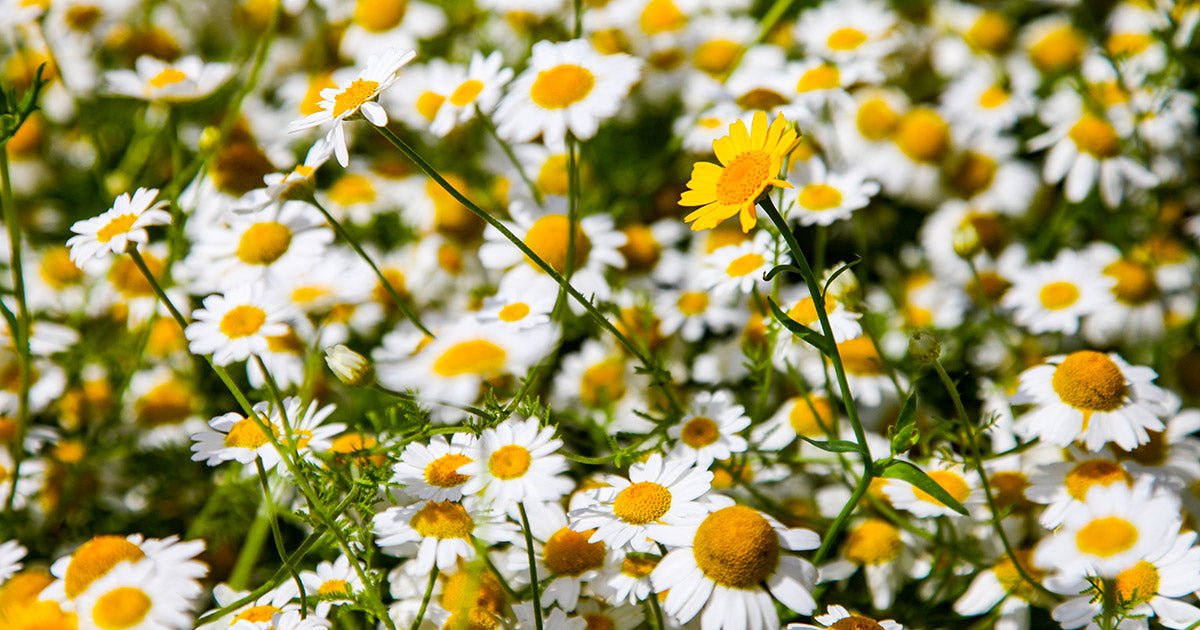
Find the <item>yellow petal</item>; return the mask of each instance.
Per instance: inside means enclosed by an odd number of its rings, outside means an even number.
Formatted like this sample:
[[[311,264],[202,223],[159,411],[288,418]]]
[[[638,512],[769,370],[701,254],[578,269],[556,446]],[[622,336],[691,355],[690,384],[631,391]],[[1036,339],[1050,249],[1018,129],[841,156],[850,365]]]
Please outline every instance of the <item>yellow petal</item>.
[[[714,153],[722,165],[729,165],[737,154],[732,145],[732,142],[728,136],[724,136],[713,141],[713,147]]]
[[[755,111],[752,121],[751,144],[754,148],[762,148],[768,133],[768,127],[766,114],[761,111]]]
[[[740,222],[744,233],[748,232],[756,225],[757,217],[753,204],[750,204],[749,206],[742,208],[740,215]]]

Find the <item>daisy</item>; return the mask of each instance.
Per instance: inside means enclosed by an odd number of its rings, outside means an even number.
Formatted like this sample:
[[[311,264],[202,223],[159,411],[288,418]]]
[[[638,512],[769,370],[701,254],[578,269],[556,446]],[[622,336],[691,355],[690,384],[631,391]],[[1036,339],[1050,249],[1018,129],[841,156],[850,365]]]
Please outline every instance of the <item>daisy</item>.
[[[1079,65],[1088,44],[1086,36],[1073,26],[1071,18],[1064,14],[1055,13],[1033,21],[1023,27],[1019,36],[1018,46],[1027,53],[1030,61],[1045,75],[1053,75]]]
[[[896,384],[889,376],[886,363],[871,337],[865,334],[836,344],[843,365],[850,390],[856,404],[868,407],[879,407],[887,400],[897,397]],[[806,357],[798,366],[805,377],[812,383],[832,382],[836,382],[836,375],[831,362],[824,361],[822,356],[813,349],[809,349]],[[895,375],[902,389],[906,387],[907,380],[902,373]]]
[[[495,427],[485,430],[467,454],[470,460],[459,467],[458,474],[466,474],[470,477],[463,485],[463,494],[480,494],[484,501],[498,509],[514,513],[518,503],[535,505],[542,502],[555,501],[572,490],[573,482],[563,474],[567,468],[566,458],[557,452],[563,445],[561,440],[554,438],[554,427],[541,427],[538,418],[522,420],[515,415]]]
[[[421,501],[411,505],[390,507],[376,514],[372,519],[376,542],[387,554],[400,557],[416,556],[412,563],[416,573],[427,575],[436,567],[443,571],[453,570],[460,560],[473,560],[476,555],[475,541],[489,545],[502,542],[512,542],[518,534],[515,526],[504,521],[504,514],[483,508],[476,497],[468,497],[463,502],[443,501]]]
[[[89,585],[86,589],[71,601],[77,616],[80,630],[110,630],[117,627],[126,630],[161,630],[165,628],[183,630],[192,627],[188,598],[180,588],[183,584],[164,579],[151,560],[144,559],[131,563],[121,563]]]
[[[657,293],[654,310],[660,317],[659,330],[664,335],[671,335],[677,332],[683,340],[694,343],[702,338],[706,330],[719,334],[726,332],[747,318],[745,311],[734,304],[723,300],[713,300],[707,291],[700,290],[700,284],[692,280],[693,287],[678,291],[664,290]]]
[[[897,17],[883,3],[872,0],[835,0],[804,11],[796,22],[794,28],[794,35],[803,45],[808,54],[816,55],[837,61],[877,60],[893,52],[901,42],[897,32]]]
[[[836,416],[839,413],[830,399],[822,392],[816,391],[806,395],[793,397],[785,401],[767,421],[754,427],[751,433],[751,441],[759,450],[768,451],[780,450],[788,446],[800,436],[816,439],[821,439],[835,428]]]
[[[191,352],[198,354],[213,354],[213,361],[219,366],[249,358],[253,354],[262,354],[268,350],[268,337],[282,335],[288,332],[287,322],[293,315],[293,309],[277,295],[256,284],[243,284],[232,288],[223,295],[215,294],[205,298],[201,309],[192,312],[193,321],[185,330]]]
[[[659,558],[646,554],[616,550],[610,550],[614,558],[606,564],[606,568],[603,586],[597,589],[605,595],[606,601],[613,604],[624,603],[635,605],[645,600],[650,596],[652,589],[649,577],[658,563]]]
[[[288,132],[294,132],[332,122],[332,126],[324,138],[332,147],[339,164],[346,168],[349,159],[343,127],[344,120],[361,111],[363,117],[376,126],[387,125],[387,116],[382,106],[372,100],[396,81],[399,69],[415,57],[415,51],[402,51],[391,47],[369,57],[364,69],[351,82],[321,91],[320,110],[288,125]]]
[[[679,441],[667,456],[701,469],[708,469],[716,459],[726,460],[734,453],[744,452],[749,444],[737,434],[750,425],[750,420],[741,405],[735,405],[729,391],[699,392],[693,403],[693,415],[685,416],[680,424],[672,426],[668,431],[668,436]]]
[[[940,97],[941,106],[950,122],[974,130],[996,132],[1012,128],[1019,119],[1033,112],[1036,103],[1034,94],[1039,78],[1036,72],[1026,66],[1015,66],[1005,75],[1001,76],[989,66],[982,66],[962,75],[948,86]]]
[[[259,402],[252,409],[258,417],[257,421],[232,412],[214,418],[208,423],[212,430],[201,431],[193,436],[192,461],[204,461],[212,467],[226,461],[236,461],[247,465],[259,458],[267,471],[277,468],[283,457],[263,430],[264,425],[275,436],[276,440],[293,448],[299,457],[314,464],[321,463],[315,453],[329,451],[334,437],[345,430],[346,426],[340,423],[322,424],[335,409],[333,405],[321,407],[314,403],[304,408],[299,397],[286,397],[284,401],[285,415],[273,403]],[[279,472],[286,475],[286,466]]]
[[[630,465],[628,480],[614,476],[607,478],[607,486],[585,490],[586,504],[570,511],[571,527],[577,531],[595,530],[588,542],[604,542],[612,548],[625,548],[643,552],[655,550],[654,542],[666,542],[660,537],[672,526],[695,522],[708,510],[701,500],[710,488],[713,476],[708,470],[697,468],[677,459],[665,459],[655,452],[645,462]]]
[[[1158,376],[1152,368],[1130,365],[1114,353],[1106,354],[1086,350],[1048,358],[1047,362],[1024,371],[1012,403],[1035,405],[1017,421],[1016,430],[1027,438],[1037,437],[1062,447],[1078,440],[1084,442],[1088,450],[1095,452],[1111,441],[1123,449],[1130,450],[1149,441],[1148,431],[1163,431],[1161,417],[1167,415],[1166,394],[1151,382]]]
[[[839,605],[829,605],[826,614],[813,617],[822,626],[816,626],[809,624],[794,623],[786,625],[786,630],[819,630],[851,628],[865,630],[903,630],[903,626],[893,620],[883,620],[877,621],[873,619],[849,613],[846,608]]]
[[[154,201],[159,191],[155,189],[138,188],[131,197],[127,192],[118,196],[109,210],[94,218],[75,222],[71,227],[71,231],[77,234],[66,241],[72,263],[82,267],[93,259],[105,259],[112,253],[124,254],[130,242],[144,244],[148,242],[147,226],[169,224],[171,220],[170,213],[163,209],[167,204],[167,200]]]
[[[497,131],[501,137],[513,142],[528,142],[539,135],[550,150],[563,151],[567,132],[582,141],[594,136],[601,120],[616,114],[623,100],[639,77],[642,62],[637,58],[621,53],[602,55],[586,39],[555,43],[542,40],[534,44],[528,68],[515,79],[496,110]]]
[[[721,247],[701,259],[701,267],[697,275],[697,284],[709,290],[714,298],[724,300],[742,297],[751,293],[756,288],[760,291],[769,291],[771,284],[763,279],[764,274],[776,264],[776,242],[767,230],[759,230],[752,240],[742,242],[738,244]]]
[[[236,214],[256,214],[274,205],[280,204],[285,201],[303,199],[310,195],[315,184],[315,172],[325,163],[332,154],[333,147],[323,138],[319,138],[306,154],[304,161],[288,173],[272,173],[263,177],[265,187],[256,189],[245,194],[229,208]]]
[[[16,541],[12,540],[0,544],[0,584],[6,582],[10,577],[21,569],[22,565],[21,561],[28,551]]]
[[[1112,278],[1104,276],[1096,265],[1072,250],[1061,250],[1053,261],[1036,262],[1023,272],[1010,278],[1014,284],[1004,295],[1000,302],[1001,307],[1012,310],[1013,320],[1033,333],[1059,332],[1070,335],[1077,333],[1082,318],[1093,313],[1110,301],[1109,292],[1114,283]]]
[[[841,559],[824,564],[820,569],[823,581],[848,579],[861,569],[873,608],[883,610],[891,607],[898,592],[912,577],[921,577],[928,569],[922,565],[926,562],[920,557],[923,547],[921,540],[909,532],[901,530],[888,521],[877,518],[863,518],[849,527],[840,551]],[[849,498],[848,491],[839,491],[829,500],[832,510],[827,516],[832,517]],[[886,442],[874,452],[887,452],[888,448]]]
[[[462,485],[469,479],[469,475],[458,473],[459,469],[473,460],[466,454],[474,448],[478,439],[468,433],[455,433],[449,441],[443,436],[434,436],[428,445],[417,442],[410,443],[401,454],[400,460],[393,465],[392,483],[403,485],[406,493],[423,500],[440,501],[458,501],[463,495]]]
[[[1151,480],[1143,480],[1130,487],[1120,484],[1091,487],[1082,505],[1067,514],[1062,526],[1039,545],[1033,556],[1034,564],[1057,567],[1063,574],[1080,576],[1089,575],[1105,578],[1113,578],[1144,559],[1162,557],[1176,542],[1181,525],[1179,500],[1172,494],[1155,490]]]
[[[208,567],[194,558],[204,550],[204,542],[200,540],[181,542],[174,536],[161,539],[145,538],[138,534],[132,534],[126,537],[110,535],[96,536],[78,547],[72,554],[60,558],[51,565],[50,572],[57,579],[42,592],[39,597],[65,603],[78,597],[118,567],[140,564],[146,559],[153,566],[153,580],[167,583],[186,599],[193,599],[200,595],[201,589],[198,580],[206,575]]]
[[[836,344],[862,336],[862,329],[859,319],[863,316],[848,309],[843,301],[834,296],[832,291],[824,296],[824,308]],[[806,286],[799,286],[781,291],[780,305],[790,319],[812,330],[821,330],[821,325],[815,304]],[[811,353],[811,346],[794,333],[782,329],[776,334],[772,357],[774,364],[780,369],[786,371],[788,365],[797,366]]]
[[[530,532],[533,539],[538,580],[542,581],[540,604],[545,609],[556,603],[565,611],[574,611],[579,603],[582,586],[599,580],[608,555],[604,541],[590,542],[592,530],[578,531],[570,529],[565,511],[556,503],[539,510],[540,517],[530,521]],[[518,539],[509,556],[508,568],[521,583],[528,583],[530,575],[527,551],[523,539]]]
[[[334,562],[320,562],[314,571],[300,571],[299,576],[307,593],[314,593],[319,599],[314,610],[318,616],[326,617],[332,605],[353,602],[353,594],[365,592],[364,586],[358,574],[352,567],[348,558],[340,554]]]
[[[195,56],[187,56],[171,63],[146,55],[137,58],[134,70],[115,70],[106,73],[104,79],[109,93],[152,101],[179,102],[200,99],[210,94],[233,75],[233,66],[225,63],[205,63]]]
[[[954,611],[961,616],[983,615],[994,609],[999,613],[996,628],[1028,629],[1031,604],[1046,605],[1046,599],[1021,576],[1016,565],[1008,555],[1001,555],[993,565],[977,573],[965,591],[954,604]],[[1026,574],[1039,583],[1046,577],[1048,571],[1032,564],[1032,550],[1015,550],[1015,556]]]
[[[511,276],[506,276],[502,281],[496,295],[484,299],[483,305],[478,312],[479,321],[484,325],[495,324],[512,326],[518,330],[528,330],[541,327],[545,330],[551,328],[551,316],[559,291],[547,284],[537,285],[520,284]]]
[[[196,630],[282,630],[286,627],[290,630],[303,630],[296,627],[292,615],[298,615],[300,611],[300,603],[290,601],[298,595],[293,581],[289,580],[207,624],[199,626]],[[212,589],[217,611],[244,598],[250,592],[234,590],[225,584],[218,584]],[[276,623],[284,620],[283,616],[289,616],[288,624]],[[315,621],[319,618],[312,614],[309,618]]]
[[[1107,458],[1084,458],[1073,461],[1047,463],[1038,467],[1037,472],[1030,479],[1024,494],[1029,500],[1046,506],[1039,518],[1039,523],[1050,530],[1061,524],[1068,513],[1079,508],[1091,488],[1116,484],[1132,486],[1133,478],[1121,463]]]
[[[798,162],[787,177],[799,187],[783,191],[783,203],[788,219],[795,218],[801,226],[819,225],[826,226],[840,220],[848,219],[854,211],[867,206],[871,197],[878,193],[880,188],[878,183],[866,180],[866,173],[859,169],[829,170],[822,158],[814,157],[806,162]]]
[[[821,543],[817,533],[804,529],[788,529],[769,516],[752,508],[727,502],[697,524],[698,517],[676,527],[667,538],[667,544],[677,547],[666,555],[651,574],[651,581],[656,592],[668,591],[662,609],[683,625],[703,610],[699,624],[702,630],[778,627],[779,623],[775,600],[797,613],[810,614],[816,605],[810,591],[816,580],[816,570],[809,562],[784,552],[814,549]]]
[[[970,511],[974,507],[980,506],[987,501],[983,494],[978,473],[959,464],[943,463],[931,466],[926,473],[929,477],[951,496]],[[956,518],[963,516],[936,498],[906,481],[898,479],[888,479],[883,487],[883,492],[894,508],[908,511],[918,518],[933,518],[941,516]]]
[[[721,165],[704,162],[695,162],[688,186],[689,190],[682,193],[678,204],[684,206],[701,206],[684,217],[684,222],[692,222],[692,230],[710,229],[726,219],[738,214],[742,230],[747,233],[757,222],[755,202],[771,186],[792,187],[778,177],[784,159],[798,143],[798,135],[779,114],[769,126],[765,112],[755,112],[752,123],[752,131],[748,132],[744,121],[740,120],[729,125],[729,135],[713,140],[713,150]]]
[[[437,113],[430,125],[430,131],[438,136],[444,136],[456,127],[472,119],[477,111],[488,114],[495,108],[501,96],[501,90],[513,77],[513,69],[503,67],[503,60],[499,52],[494,52],[485,58],[480,52],[476,51],[473,55],[468,68],[460,75],[441,79],[446,82],[448,95],[437,110]]]
[[[1123,255],[1114,245],[1098,242],[1088,246],[1083,254],[1101,267],[1103,274],[1116,280],[1111,290],[1113,300],[1103,308],[1099,309],[1084,320],[1082,331],[1084,336],[1089,342],[1101,346],[1119,340],[1131,345],[1155,341],[1166,333],[1166,309],[1163,298],[1164,290],[1160,285],[1153,264],[1133,255]]]

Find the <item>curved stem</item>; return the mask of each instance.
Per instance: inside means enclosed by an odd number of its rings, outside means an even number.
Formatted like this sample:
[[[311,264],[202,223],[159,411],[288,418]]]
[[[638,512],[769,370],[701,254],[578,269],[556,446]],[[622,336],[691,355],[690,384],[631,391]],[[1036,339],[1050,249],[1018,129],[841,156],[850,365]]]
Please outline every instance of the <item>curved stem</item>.
[[[533,541],[526,511],[523,502],[518,504],[527,550],[533,601],[532,603],[534,614],[536,630],[543,630],[543,624],[540,600],[540,587],[538,581],[536,566],[536,560],[533,545]]]
[[[423,619],[439,574],[439,570],[435,564],[430,574],[428,583],[418,612],[413,622],[410,626],[411,630],[419,630],[421,623]]]
[[[16,430],[10,443],[10,451],[13,462],[11,475],[13,479],[4,504],[4,513],[9,514],[14,509],[21,464],[25,454],[24,441],[29,420],[29,392],[31,384],[31,354],[29,345],[31,326],[24,285],[22,255],[21,228],[12,191],[7,150],[7,139],[0,143],[0,203],[3,207],[3,217],[9,239],[10,253],[10,266],[14,295],[17,305],[14,328],[10,320],[10,334],[17,357],[18,374]]]
[[[271,493],[266,471],[260,457],[255,457],[255,464],[257,473],[263,493],[263,498],[272,535],[281,563],[286,561],[287,555],[278,521],[274,499]],[[303,583],[294,567],[290,567],[290,573],[297,587],[301,600],[301,611],[308,611],[306,590]]]

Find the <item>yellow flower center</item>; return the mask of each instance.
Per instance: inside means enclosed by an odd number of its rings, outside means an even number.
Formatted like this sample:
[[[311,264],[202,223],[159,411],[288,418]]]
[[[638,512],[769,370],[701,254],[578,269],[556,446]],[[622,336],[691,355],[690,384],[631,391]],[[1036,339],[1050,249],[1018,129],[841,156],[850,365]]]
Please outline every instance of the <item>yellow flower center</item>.
[[[264,222],[252,225],[241,236],[236,252],[237,257],[244,263],[252,265],[268,265],[279,259],[289,248],[292,237],[292,231],[286,226],[277,222]]]
[[[400,24],[406,13],[408,0],[357,0],[353,21],[366,30],[373,33],[382,33],[391,30]]]
[[[568,156],[563,154],[557,154],[548,157],[540,168],[536,182],[537,186],[547,194],[565,196],[569,194],[568,163]]]
[[[529,306],[524,303],[515,303],[504,306],[498,313],[498,318],[506,322],[515,322],[525,318],[529,314],[530,310]]]
[[[644,557],[627,555],[622,562],[620,572],[624,575],[638,579],[646,578],[651,574],[659,562],[655,559]]]
[[[464,570],[458,571],[445,579],[440,600],[442,607],[449,611],[458,612],[473,608],[480,608],[497,612],[505,605],[505,594],[502,586],[495,576],[488,571],[469,566]],[[448,628],[458,628],[451,624]]]
[[[726,274],[730,277],[741,277],[749,274],[760,268],[764,264],[765,259],[762,255],[755,253],[747,253],[735,259],[729,263],[726,269]]]
[[[1110,460],[1100,459],[1092,459],[1079,463],[1070,470],[1065,478],[1065,485],[1070,496],[1080,501],[1084,501],[1089,490],[1096,486],[1108,486],[1115,483],[1121,482],[1129,485],[1133,480],[1121,465]]]
[[[1131,607],[1147,603],[1157,595],[1160,582],[1160,575],[1154,565],[1149,562],[1142,560],[1129,569],[1118,574],[1115,579],[1118,601],[1122,604]]]
[[[807,210],[814,211],[822,211],[839,207],[843,199],[842,193],[837,189],[826,184],[808,184],[798,193],[798,203]]]
[[[646,5],[639,18],[639,23],[643,32],[649,35],[666,32],[676,31],[686,26],[687,18],[671,0],[650,0]]]
[[[988,156],[972,151],[966,151],[951,167],[948,178],[955,191],[963,198],[969,198],[982,191],[992,184],[997,168],[997,163]]]
[[[188,77],[184,73],[174,68],[167,67],[149,80],[149,84],[156,88],[162,88],[166,86],[184,81]]]
[[[743,52],[743,47],[738,43],[728,40],[719,39],[707,41],[698,46],[693,56],[693,64],[700,70],[712,76],[719,76],[728,71],[736,59]]]
[[[335,96],[333,114],[336,117],[355,110],[362,106],[365,102],[374,97],[379,86],[379,82],[361,79],[355,79],[353,82]]]
[[[193,413],[193,398],[191,389],[183,383],[175,380],[170,380],[155,387],[136,401],[134,407],[136,423],[142,427],[155,427],[180,423]]]
[[[656,521],[669,511],[672,501],[672,495],[667,488],[657,483],[646,481],[634,483],[621,491],[614,500],[613,506],[614,514],[623,521],[635,525],[643,525]]]
[[[1112,263],[1105,268],[1103,273],[1116,279],[1116,284],[1112,290],[1115,297],[1122,303],[1133,305],[1144,304],[1153,300],[1158,296],[1158,290],[1153,271],[1150,267],[1124,259],[1120,259]]]
[[[1087,113],[1068,131],[1068,136],[1077,146],[1079,150],[1089,154],[1098,159],[1112,158],[1119,153],[1119,140],[1113,126],[1106,120],[1093,114]]]
[[[827,628],[830,630],[882,630],[882,626],[873,619],[856,615],[852,615],[836,621]]]
[[[96,236],[98,242],[103,243],[107,243],[117,236],[128,233],[138,218],[133,214],[122,214],[113,218],[104,226],[97,231]]]
[[[1117,57],[1126,56],[1132,56],[1142,53],[1155,40],[1152,35],[1144,33],[1113,33],[1107,38],[1105,46],[1110,54]]]
[[[1122,406],[1127,390],[1124,376],[1117,365],[1106,355],[1092,351],[1081,351],[1070,354],[1058,365],[1051,380],[1053,389],[1064,403],[1084,412],[1103,411],[1112,411]]]
[[[688,421],[683,427],[681,433],[681,440],[690,447],[697,449],[713,444],[719,439],[721,435],[718,424],[710,418],[703,416],[696,416]]]
[[[1070,26],[1064,26],[1048,34],[1030,48],[1030,55],[1033,62],[1042,72],[1053,73],[1078,64],[1082,55],[1085,45],[1085,39]]]
[[[1133,449],[1128,451],[1118,447],[1119,457],[1135,461],[1147,466],[1159,466],[1164,463],[1168,454],[1169,448],[1164,431],[1147,431],[1149,440]]]
[[[993,53],[1002,52],[1009,44],[1013,28],[1012,22],[1002,14],[992,11],[985,11],[965,33],[964,38],[968,44],[977,49]]]
[[[462,466],[471,463],[472,459],[463,454],[451,453],[442,456],[432,462],[425,468],[424,475],[425,479],[430,485],[443,488],[450,488],[460,485],[468,480],[470,475],[461,474],[457,472]]]
[[[341,205],[346,206],[361,203],[370,203],[375,201],[377,197],[376,191],[370,180],[359,174],[347,173],[334,182],[328,191],[329,199]]]
[[[504,367],[507,354],[503,348],[487,340],[475,339],[458,343],[445,350],[433,364],[433,372],[444,377],[454,377],[469,374],[484,376],[492,376],[500,373]]]
[[[588,613],[583,615],[586,624],[583,630],[616,630],[617,626],[611,618],[601,613]]]
[[[599,568],[603,565],[605,554],[605,546],[603,542],[589,543],[589,539],[595,530],[577,532],[565,527],[550,536],[545,543],[543,549],[543,559],[546,566],[554,575],[567,576],[578,576],[587,571]]]
[[[82,271],[71,261],[69,251],[66,247],[57,246],[46,249],[39,270],[41,276],[52,288],[61,290],[67,287],[80,284],[84,276]]]
[[[682,293],[677,300],[677,307],[681,313],[687,316],[692,316],[701,314],[707,310],[709,303],[709,297],[706,292],[691,291]]]
[[[488,463],[490,473],[497,479],[508,480],[518,478],[526,474],[530,467],[532,459],[529,450],[519,445],[510,444],[501,447],[490,455]]]
[[[1025,475],[1019,472],[1011,471],[1002,471],[994,474],[989,479],[997,507],[1001,508],[1013,506],[1018,508],[1027,507],[1030,503],[1025,496],[1025,489],[1031,484]]]
[[[95,580],[104,575],[118,563],[124,561],[132,562],[144,558],[145,554],[140,548],[123,537],[110,535],[102,535],[93,538],[78,548],[72,555],[64,577],[64,587],[66,595],[73,599],[82,592]]]
[[[881,140],[891,135],[899,123],[900,117],[887,102],[881,99],[872,99],[864,102],[859,108],[856,115],[856,125],[861,135],[868,140]]]
[[[946,153],[950,145],[949,127],[935,111],[929,108],[917,107],[900,117],[894,133],[894,140],[903,153],[914,161],[929,163],[939,161]]]
[[[220,331],[227,337],[231,339],[241,338],[255,334],[259,331],[266,320],[266,313],[261,309],[252,305],[238,305],[226,313],[222,318],[219,325]]]
[[[1006,555],[998,559],[992,570],[1006,592],[1026,601],[1032,600],[1036,592],[1032,586],[1022,577],[1012,559]],[[1021,567],[1030,577],[1039,582],[1046,573],[1031,564],[1032,551],[1028,549],[1018,549],[1013,552]]]
[[[1076,535],[1076,548],[1081,552],[1106,558],[1131,549],[1137,542],[1139,535],[1137,528],[1126,520],[1119,517],[1111,516],[1096,519],[1090,522],[1078,531]]]
[[[883,361],[870,338],[864,336],[847,340],[837,345],[845,370],[851,374],[865,376],[879,375],[883,373],[884,365]]]
[[[1050,310],[1061,310],[1069,307],[1077,302],[1080,296],[1079,289],[1072,283],[1064,281],[1050,282],[1039,290],[1039,300],[1042,306]]]
[[[103,15],[101,9],[95,6],[85,5],[80,4],[72,6],[67,10],[64,19],[65,21],[72,29],[83,32],[89,31],[99,20]]]
[[[970,492],[969,486],[962,476],[952,471],[945,470],[941,471],[932,471],[926,474],[953,498],[960,503],[966,500]],[[942,502],[928,493],[914,486],[914,492],[917,499],[939,506],[945,506]]]
[[[152,603],[150,598],[141,589],[133,587],[120,587],[106,593],[97,599],[92,611],[92,617],[97,626],[104,630],[124,630],[140,623],[149,611]]]
[[[432,122],[436,117],[438,112],[446,100],[443,95],[430,91],[425,91],[417,99],[415,106],[419,114],[427,120]]]
[[[859,565],[874,565],[885,564],[893,560],[899,555],[903,548],[898,529],[885,521],[871,518],[864,521],[850,532],[843,547],[843,557]]]
[[[460,538],[468,539],[475,526],[474,520],[460,504],[449,501],[429,502],[416,513],[410,520],[410,526],[420,535],[425,538],[448,539]]]
[[[530,98],[535,104],[546,109],[562,109],[582,100],[591,92],[595,84],[595,79],[592,73],[587,69],[575,64],[561,64],[549,69],[539,72],[531,88]]]
[[[269,439],[263,430],[253,418],[244,418],[231,427],[225,438],[224,443],[225,447],[256,449],[268,443]],[[268,425],[274,434],[278,435],[277,427],[263,419],[262,423]]]
[[[333,579],[323,582],[318,588],[318,595],[325,596],[342,596],[351,594],[351,587],[347,581],[339,579]]]
[[[999,85],[992,85],[982,92],[979,97],[978,102],[980,106],[986,109],[993,109],[1001,106],[1008,102],[1010,96],[1009,92]]]
[[[525,237],[526,245],[558,272],[565,274],[567,255],[569,220],[564,214],[549,214],[538,219],[529,229]],[[579,270],[587,261],[591,246],[590,241],[580,226],[576,223],[574,241],[574,269]]]
[[[742,589],[753,589],[775,571],[779,561],[780,547],[778,534],[758,511],[745,506],[736,505],[721,509],[711,514],[700,524],[693,541],[693,552],[697,565],[706,577],[723,586]]]
[[[818,396],[819,397],[797,398],[792,406],[788,416],[789,424],[798,435],[809,436],[819,435],[825,432],[826,428],[831,427],[834,419],[833,407],[827,398]]]
[[[461,84],[454,90],[449,99],[452,105],[460,107],[473,103],[485,86],[481,81],[474,79],[470,79]]]
[[[777,92],[766,88],[754,88],[739,96],[735,101],[738,106],[745,110],[769,111],[779,106],[787,103],[789,100]]]
[[[716,201],[721,204],[739,206],[752,203],[763,191],[772,175],[770,171],[771,158],[767,152],[759,150],[747,150],[734,157],[730,164],[723,168],[716,184],[715,193]]]
[[[251,623],[269,623],[275,614],[282,612],[282,610],[272,605],[257,605],[248,608],[235,616],[231,624],[241,621],[247,621]]]
[[[585,370],[582,378],[580,396],[583,403],[590,407],[597,407],[622,398],[627,393],[624,381],[625,367],[622,359],[615,357],[605,360],[590,367]]]
[[[305,116],[321,111],[321,104],[322,99],[320,93],[324,90],[330,88],[336,88],[336,84],[332,78],[332,73],[326,72],[313,77],[310,81],[304,97],[299,104],[299,112]]]
[[[829,64],[821,64],[805,72],[799,80],[796,87],[796,91],[801,93],[822,90],[834,89],[840,87],[840,72],[837,67]]]
[[[831,50],[840,51],[853,50],[857,48],[868,40],[868,36],[861,31],[850,27],[845,27],[834,31],[827,38],[826,44]]]

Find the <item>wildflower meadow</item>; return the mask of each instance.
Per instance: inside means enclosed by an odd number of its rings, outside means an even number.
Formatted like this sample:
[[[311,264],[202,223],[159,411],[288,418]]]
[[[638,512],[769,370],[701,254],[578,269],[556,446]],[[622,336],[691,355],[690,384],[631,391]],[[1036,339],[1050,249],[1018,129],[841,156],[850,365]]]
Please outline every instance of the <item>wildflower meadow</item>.
[[[0,0],[0,464],[0,630],[1135,630],[1200,628],[1200,137],[1197,128],[1200,4],[1187,0]]]

